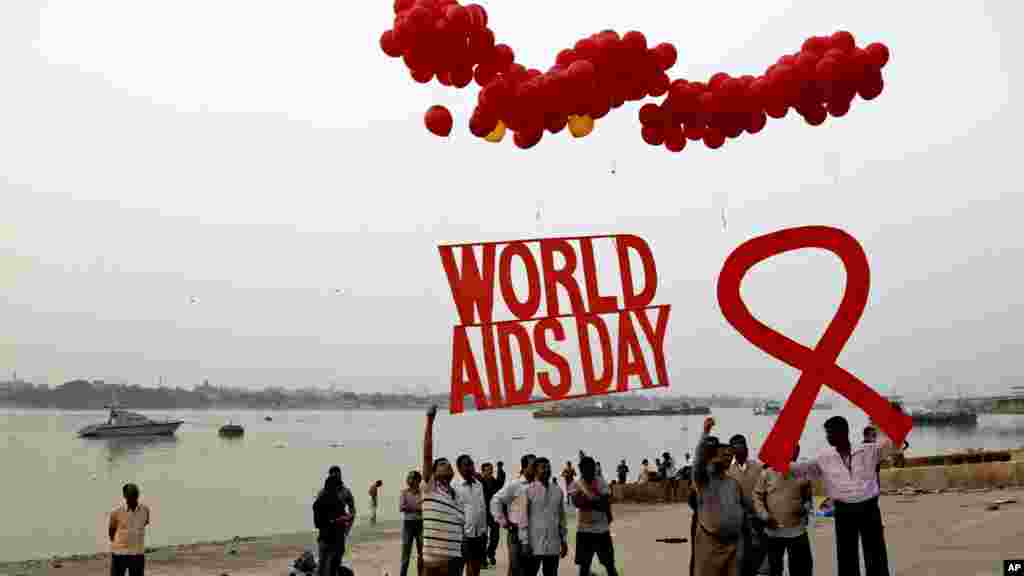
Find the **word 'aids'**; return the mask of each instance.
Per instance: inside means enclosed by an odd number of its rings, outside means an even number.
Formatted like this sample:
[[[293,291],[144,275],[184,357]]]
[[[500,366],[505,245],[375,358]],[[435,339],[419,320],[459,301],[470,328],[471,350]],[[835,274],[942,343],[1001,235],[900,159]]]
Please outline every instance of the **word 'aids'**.
[[[856,377],[836,364],[839,353],[851,335],[866,305],[869,289],[869,267],[865,253],[854,237],[839,229],[821,226],[811,226],[787,229],[752,239],[739,246],[727,259],[720,274],[718,285],[718,298],[721,311],[729,323],[752,344],[774,357],[800,370],[801,375],[759,454],[760,460],[778,471],[788,471],[793,450],[800,437],[813,404],[823,384],[837,391],[866,412],[897,445],[901,445],[912,426],[911,418],[895,408],[885,399]],[[779,254],[801,248],[821,248],[836,254],[843,262],[847,275],[846,289],[837,313],[814,349],[807,348],[757,320],[743,303],[740,293],[741,282],[745,274],[758,263]]]

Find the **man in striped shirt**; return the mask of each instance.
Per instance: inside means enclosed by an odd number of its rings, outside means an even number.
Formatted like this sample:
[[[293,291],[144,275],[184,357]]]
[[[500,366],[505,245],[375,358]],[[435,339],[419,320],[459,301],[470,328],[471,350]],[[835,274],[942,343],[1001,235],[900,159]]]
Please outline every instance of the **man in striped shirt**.
[[[451,485],[454,474],[453,467],[446,458],[433,459],[432,432],[438,406],[434,405],[427,412],[424,442],[422,498],[424,576],[458,576],[461,566],[463,537],[464,533],[464,512]]]

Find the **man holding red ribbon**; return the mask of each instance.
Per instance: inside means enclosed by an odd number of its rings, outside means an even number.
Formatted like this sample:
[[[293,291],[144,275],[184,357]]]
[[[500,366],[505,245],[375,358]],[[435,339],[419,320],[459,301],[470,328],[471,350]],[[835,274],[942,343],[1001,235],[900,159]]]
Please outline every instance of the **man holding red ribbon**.
[[[881,517],[878,501],[880,492],[876,471],[880,460],[896,449],[887,438],[880,443],[864,444],[856,448],[851,447],[848,422],[841,416],[833,416],[825,422],[826,437],[831,448],[823,450],[814,461],[791,464],[790,469],[794,477],[812,480],[824,480],[826,494],[834,503],[835,538],[837,548],[838,576],[859,576],[858,540],[862,544],[866,576],[889,576],[889,570]]]

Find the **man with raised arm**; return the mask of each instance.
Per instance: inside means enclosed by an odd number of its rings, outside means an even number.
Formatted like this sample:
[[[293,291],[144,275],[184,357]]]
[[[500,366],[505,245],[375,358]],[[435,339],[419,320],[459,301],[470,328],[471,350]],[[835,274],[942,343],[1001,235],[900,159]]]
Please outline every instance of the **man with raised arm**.
[[[574,506],[578,509],[575,562],[579,567],[579,576],[590,576],[592,562],[595,554],[609,576],[618,576],[615,562],[614,545],[610,532],[610,525],[613,520],[609,487],[606,481],[597,474],[597,465],[593,458],[585,455],[580,462],[579,468],[580,476],[568,490]]]
[[[693,471],[693,482],[696,492],[696,526],[694,532],[692,552],[694,576],[739,576],[743,558],[743,532],[746,527],[745,516],[749,506],[745,505],[740,484],[726,473],[733,457],[732,448],[719,442],[718,438],[709,435],[716,421],[709,416],[705,421],[702,435],[696,448]]]
[[[521,457],[521,472],[520,477],[506,484],[495,494],[490,503],[491,512],[496,522],[502,527],[507,529],[507,546],[509,561],[508,576],[520,576],[525,573],[525,563],[521,548],[520,533],[521,528],[528,526],[528,517],[526,513],[526,488],[534,480],[534,464],[536,457],[532,454],[528,454]]]
[[[733,460],[727,473],[740,484],[744,502],[752,502],[754,488],[763,473],[763,466],[756,461],[750,460],[746,437],[741,434],[737,434],[730,437],[729,444],[733,451]],[[764,539],[763,527],[758,517],[754,514],[752,509],[748,509],[748,525],[743,535],[744,565],[740,567],[742,576],[756,576],[763,562],[767,568],[765,560]]]
[[[427,415],[424,439],[422,501],[424,571],[426,576],[456,576],[461,567],[462,547],[464,531],[464,512],[451,485],[454,474],[452,466],[446,458],[433,459],[433,443],[432,430],[438,407],[434,405],[427,411]]]
[[[826,439],[830,447],[822,451],[814,461],[791,464],[792,474],[796,477],[824,481],[826,495],[834,504],[835,537],[837,552],[837,576],[859,576],[858,539],[863,547],[866,576],[888,576],[889,570],[879,506],[878,463],[895,449],[888,437],[879,442],[852,447],[849,438],[849,423],[841,416],[833,416],[825,422]]]

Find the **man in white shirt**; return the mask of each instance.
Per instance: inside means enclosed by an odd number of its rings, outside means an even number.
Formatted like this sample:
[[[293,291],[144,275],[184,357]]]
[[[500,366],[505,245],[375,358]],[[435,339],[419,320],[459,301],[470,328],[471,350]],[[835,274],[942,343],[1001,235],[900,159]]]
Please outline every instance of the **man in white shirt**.
[[[565,499],[557,482],[551,482],[551,469],[550,462],[547,458],[541,457],[535,460],[535,480],[526,487],[526,497],[528,524],[519,528],[519,533],[523,554],[526,559],[526,575],[535,576],[541,568],[543,576],[557,576],[560,558],[565,558],[568,552],[567,541],[567,528],[565,506]]]
[[[521,474],[518,479],[508,482],[495,494],[490,503],[492,515],[497,523],[507,530],[507,545],[509,560],[508,576],[520,576],[525,573],[524,557],[521,553],[521,542],[519,536],[519,529],[528,525],[528,517],[526,513],[526,488],[534,479],[534,465],[536,457],[532,454],[526,454],[521,459]]]
[[[123,487],[123,496],[126,504],[117,507],[110,514],[108,531],[111,544],[111,576],[124,576],[125,572],[130,576],[144,576],[144,548],[145,529],[150,523],[150,510],[148,506],[139,502],[139,488],[131,482]]]
[[[827,441],[831,448],[822,451],[814,461],[790,465],[794,476],[813,480],[824,479],[826,495],[834,502],[834,518],[836,537],[838,576],[859,576],[858,539],[862,545],[866,576],[889,576],[889,569],[878,500],[879,492],[877,469],[879,461],[894,449],[888,437],[879,443],[863,445],[855,449],[850,446],[848,421],[840,416],[833,416],[825,422]]]
[[[484,496],[483,485],[476,472],[474,463],[469,455],[463,454],[456,459],[456,465],[462,480],[454,486],[459,503],[463,507],[465,520],[462,558],[469,576],[479,576],[482,565],[486,558],[488,525],[487,520],[487,503]]]

